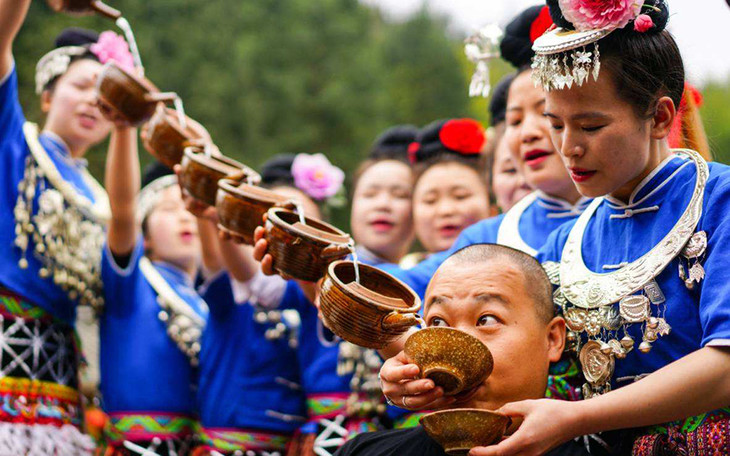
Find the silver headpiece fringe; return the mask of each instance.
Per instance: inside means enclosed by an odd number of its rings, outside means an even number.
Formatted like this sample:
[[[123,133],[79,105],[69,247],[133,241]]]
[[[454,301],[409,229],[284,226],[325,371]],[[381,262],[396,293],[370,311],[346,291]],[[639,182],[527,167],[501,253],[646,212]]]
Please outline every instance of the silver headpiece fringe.
[[[80,46],[67,46],[58,48],[46,54],[41,58],[36,66],[35,83],[36,94],[40,95],[43,91],[45,87],[50,81],[66,72],[71,62],[72,57],[80,56],[88,52],[88,48]]]
[[[503,36],[503,32],[499,26],[495,24],[489,24],[470,36],[465,41],[465,53],[468,59],[477,66],[470,82],[469,93],[469,97],[474,97],[481,96],[485,98],[489,96],[491,89],[489,70],[489,61],[496,58],[500,57],[500,43]]]
[[[549,91],[554,89],[559,90],[584,85],[592,76],[596,81],[599,76],[601,64],[600,59],[600,51],[598,41],[612,32],[612,29],[604,29],[580,32],[576,31],[570,31],[558,28],[547,32],[535,41],[533,48],[535,54],[532,65],[532,78],[536,85],[541,85],[545,90]]]
[[[147,216],[159,201],[160,193],[163,190],[172,186],[178,185],[178,179],[176,175],[166,175],[152,181],[141,190],[138,196],[137,205],[137,217],[139,224]]]

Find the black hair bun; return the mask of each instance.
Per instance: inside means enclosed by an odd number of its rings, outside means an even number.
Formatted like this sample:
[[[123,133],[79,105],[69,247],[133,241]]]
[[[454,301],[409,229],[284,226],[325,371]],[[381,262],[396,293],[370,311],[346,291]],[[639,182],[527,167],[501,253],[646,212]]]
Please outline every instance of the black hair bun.
[[[549,9],[550,15],[553,21],[557,26],[565,29],[572,30],[575,28],[574,25],[565,18],[559,5],[559,0],[547,0],[547,5]]]
[[[497,84],[492,93],[492,97],[490,101],[488,109],[490,113],[491,123],[492,125],[496,125],[502,122],[506,119],[507,99],[510,86],[516,76],[515,74],[509,74],[500,80]]]
[[[540,5],[536,5],[525,10],[517,16],[506,26],[503,39],[500,44],[500,48],[501,56],[517,68],[521,68],[531,64],[535,52],[532,50],[533,40],[532,34],[533,30],[533,26],[540,16],[544,6]]]
[[[374,159],[386,159],[407,160],[408,156],[408,149],[411,143],[415,141],[418,134],[418,128],[412,125],[397,125],[388,129],[377,138],[370,151],[369,158]]]
[[[294,178],[291,169],[296,156],[293,154],[279,154],[268,160],[262,167],[260,172],[261,178],[261,183],[264,185],[272,185],[279,184],[294,186]]]
[[[142,188],[146,187],[150,183],[164,176],[174,174],[173,170],[158,161],[155,161],[146,166],[142,174],[141,185]]]
[[[412,144],[408,151],[411,162],[420,163],[444,156],[453,155],[468,159],[478,159],[486,141],[484,129],[475,119],[463,118],[465,119],[449,119],[435,121],[425,127],[420,131],[416,142]]]
[[[648,30],[647,33],[659,33],[666,29],[669,19],[669,8],[667,2],[664,0],[646,0],[642,9],[642,14],[648,15],[652,20],[655,26]]]
[[[99,38],[99,34],[92,30],[72,27],[65,29],[55,38],[55,47],[77,46],[81,46],[93,44],[97,42]]]

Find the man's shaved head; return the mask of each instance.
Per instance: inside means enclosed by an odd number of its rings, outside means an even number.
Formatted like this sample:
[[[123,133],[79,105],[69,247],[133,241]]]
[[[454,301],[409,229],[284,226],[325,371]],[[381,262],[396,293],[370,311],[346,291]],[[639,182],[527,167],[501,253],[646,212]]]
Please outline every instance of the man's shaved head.
[[[475,244],[463,248],[450,256],[438,269],[476,265],[493,264],[497,267],[505,261],[514,266],[523,274],[524,284],[529,296],[533,299],[537,313],[545,322],[549,322],[556,314],[552,296],[552,286],[546,273],[538,261],[533,257],[516,249],[496,244]]]

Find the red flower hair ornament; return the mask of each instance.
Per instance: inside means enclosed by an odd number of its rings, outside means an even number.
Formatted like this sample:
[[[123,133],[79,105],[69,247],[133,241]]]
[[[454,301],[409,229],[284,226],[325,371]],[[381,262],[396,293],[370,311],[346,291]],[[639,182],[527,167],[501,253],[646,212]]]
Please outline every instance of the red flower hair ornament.
[[[442,144],[447,148],[453,151],[466,155],[473,155],[481,153],[486,141],[485,130],[480,123],[472,119],[464,118],[466,119],[455,119],[447,121],[440,130],[439,134],[439,138]]]

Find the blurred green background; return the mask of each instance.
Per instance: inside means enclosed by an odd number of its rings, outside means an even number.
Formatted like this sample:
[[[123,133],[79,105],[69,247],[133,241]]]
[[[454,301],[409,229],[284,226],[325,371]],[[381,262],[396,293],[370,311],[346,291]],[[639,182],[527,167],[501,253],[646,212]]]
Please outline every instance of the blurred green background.
[[[148,78],[164,91],[175,91],[183,97],[187,114],[205,125],[224,154],[237,158],[255,168],[276,153],[322,152],[350,175],[379,133],[393,124],[409,123],[421,126],[438,118],[468,116],[487,122],[485,99],[468,99],[467,89],[472,67],[463,54],[463,37],[451,33],[446,19],[423,10],[403,21],[387,21],[377,9],[352,0],[258,0],[251,2],[227,0],[110,0],[110,4],[122,11],[134,29]],[[52,48],[54,38],[64,27],[75,26],[119,31],[111,21],[96,17],[73,17],[52,13],[43,1],[36,0],[14,46],[20,82],[20,96],[27,118],[41,122],[39,102],[33,91],[34,66],[40,57]],[[711,81],[700,87],[706,100],[702,112],[715,158],[730,162],[730,77],[724,81]],[[92,171],[98,178],[102,177],[106,145],[101,145],[87,156]],[[498,61],[492,72],[494,83],[511,69],[508,65]],[[346,213],[335,213],[335,221],[346,222]],[[150,156],[141,149],[143,164],[150,162]]]

